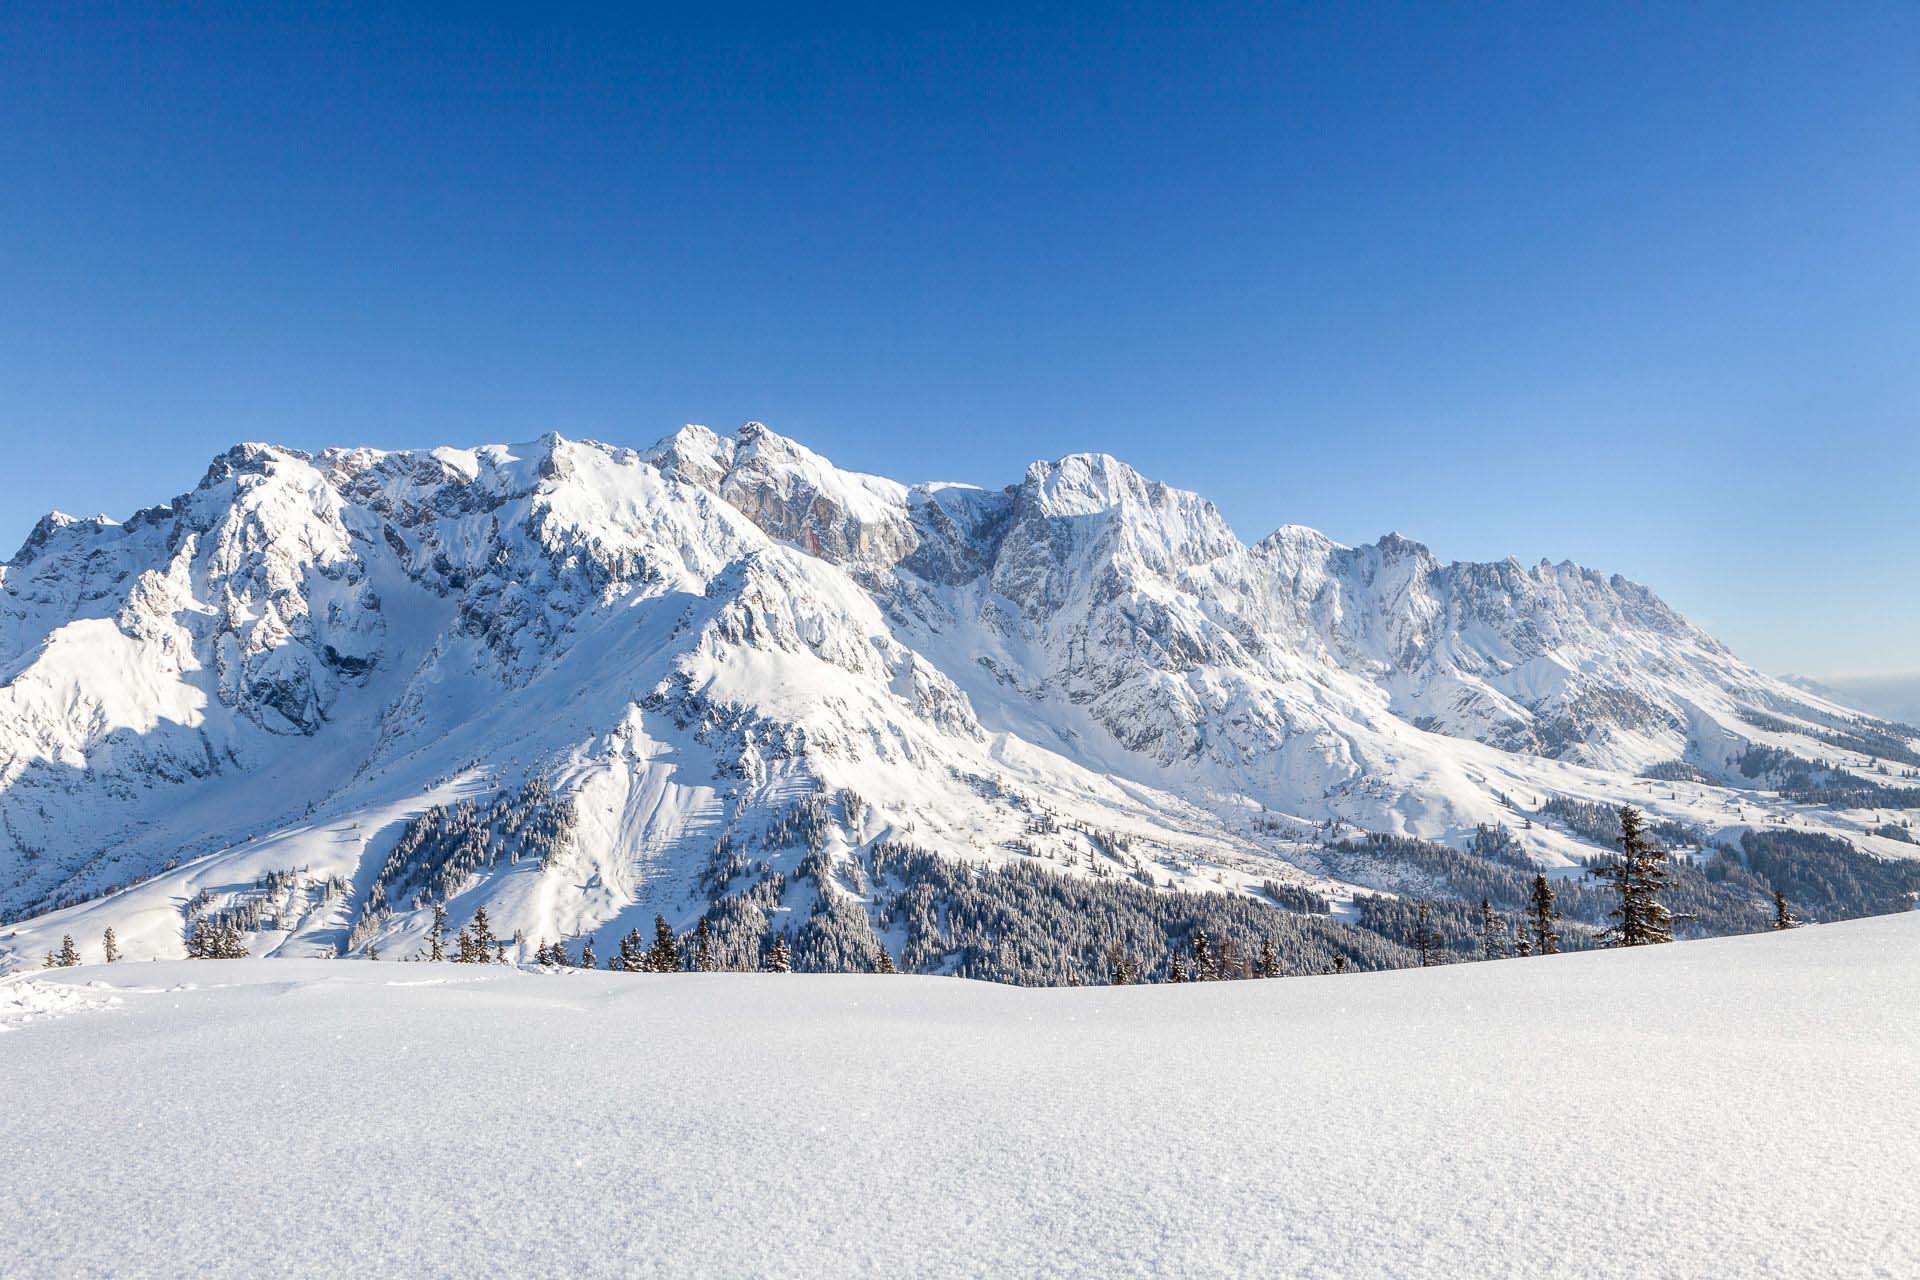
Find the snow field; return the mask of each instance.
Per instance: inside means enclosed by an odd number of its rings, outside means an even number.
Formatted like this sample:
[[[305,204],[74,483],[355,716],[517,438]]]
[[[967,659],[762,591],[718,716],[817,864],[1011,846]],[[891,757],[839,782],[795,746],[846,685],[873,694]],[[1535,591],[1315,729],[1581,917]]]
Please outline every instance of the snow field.
[[[9,1276],[456,1274],[691,1275],[1911,1276],[1919,1273],[1920,914],[1764,936],[1393,973],[1186,986],[1025,990],[916,977],[566,974],[354,961],[129,962],[7,979],[0,996],[37,1013],[0,1038],[0,1271]],[[105,1012],[55,1017],[72,996]]]

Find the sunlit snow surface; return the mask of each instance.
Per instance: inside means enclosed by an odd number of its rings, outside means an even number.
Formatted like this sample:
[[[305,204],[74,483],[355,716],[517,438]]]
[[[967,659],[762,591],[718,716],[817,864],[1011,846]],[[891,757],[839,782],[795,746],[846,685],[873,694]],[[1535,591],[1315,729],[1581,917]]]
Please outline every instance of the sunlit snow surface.
[[[1920,914],[1773,935],[1422,971],[1179,987],[1028,990],[914,977],[569,974],[357,961],[126,962],[0,981],[0,1271],[7,1275],[736,1275],[1911,1276],[1920,1274]]]

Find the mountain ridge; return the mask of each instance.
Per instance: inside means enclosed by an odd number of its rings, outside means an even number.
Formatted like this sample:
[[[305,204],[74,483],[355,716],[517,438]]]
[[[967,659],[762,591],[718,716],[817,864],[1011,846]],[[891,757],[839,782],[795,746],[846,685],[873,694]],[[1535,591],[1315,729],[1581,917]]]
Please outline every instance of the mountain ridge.
[[[1794,810],[1742,771],[1769,749],[1821,784],[1862,781],[1821,755],[1885,725],[1752,669],[1637,583],[1575,565],[1445,562],[1398,533],[1352,548],[1297,525],[1244,544],[1210,503],[1096,452],[1037,462],[1003,490],[899,482],[848,471],[756,422],[728,436],[689,425],[642,451],[548,434],[523,444],[399,451],[240,444],[216,456],[195,489],[119,523],[44,517],[0,575],[0,914],[23,917],[136,878],[173,876],[186,899],[215,882],[179,874],[191,858],[278,871],[292,859],[348,880],[353,892],[273,946],[406,945],[420,930],[417,904],[367,924],[373,867],[431,806],[542,781],[578,821],[533,885],[488,869],[460,891],[530,937],[621,931],[666,904],[679,921],[714,907],[711,841],[756,845],[789,884],[775,912],[797,920],[858,883],[796,888],[797,858],[766,843],[803,795],[840,797],[807,850],[832,870],[900,840],[987,865],[1035,859],[1069,874],[1127,874],[1158,885],[1252,894],[1276,878],[1341,894],[1352,886],[1321,874],[1312,843],[1342,829],[1463,844],[1481,827],[1525,819],[1516,839],[1543,868],[1576,867],[1591,840],[1516,810],[1512,795],[1659,806],[1641,773],[1671,774],[1672,816],[1725,838]],[[179,909],[149,890],[124,936],[163,955],[179,942]],[[1907,852],[1858,811],[1799,819],[1882,857]]]

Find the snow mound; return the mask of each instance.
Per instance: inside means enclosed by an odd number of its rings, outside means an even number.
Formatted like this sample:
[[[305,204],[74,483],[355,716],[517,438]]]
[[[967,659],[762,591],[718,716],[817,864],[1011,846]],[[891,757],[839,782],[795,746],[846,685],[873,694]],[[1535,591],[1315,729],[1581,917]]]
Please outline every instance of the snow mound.
[[[106,983],[94,982],[79,986],[15,975],[0,981],[0,1035],[34,1022],[119,1006],[123,1000]]]

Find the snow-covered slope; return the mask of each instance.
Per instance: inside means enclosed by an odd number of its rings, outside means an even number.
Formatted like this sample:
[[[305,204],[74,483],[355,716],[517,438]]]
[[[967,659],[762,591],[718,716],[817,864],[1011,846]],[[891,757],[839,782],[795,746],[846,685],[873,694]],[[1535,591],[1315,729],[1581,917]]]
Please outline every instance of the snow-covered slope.
[[[503,935],[614,939],[662,914],[683,926],[723,896],[761,884],[769,928],[806,917],[824,895],[863,900],[849,855],[891,842],[994,863],[1033,859],[1070,873],[1248,893],[1269,880],[1343,893],[1314,851],[1326,835],[1376,831],[1464,843],[1480,824],[1504,822],[1541,866],[1567,867],[1593,847],[1541,808],[1550,799],[1639,803],[1714,840],[1772,820],[1840,834],[1871,854],[1908,854],[1869,802],[1810,811],[1754,786],[1796,769],[1801,783],[1853,787],[1914,747],[1901,732],[1750,669],[1639,586],[1572,566],[1446,565],[1397,535],[1354,549],[1293,526],[1247,547],[1204,499],[1154,483],[1104,454],[1038,463],[1006,490],[899,483],[846,471],[755,423],[728,437],[690,426],[642,452],[548,436],[526,445],[390,453],[240,445],[217,459],[195,491],[118,523],[49,516],[0,573],[0,919],[68,909],[0,935],[0,965],[37,957],[65,931],[91,938],[112,924],[130,955],[179,955],[189,916],[233,912],[260,950],[297,955],[418,948],[431,900],[453,899],[456,925],[485,903]]]
[[[1750,938],[1419,971],[1189,986],[1033,991],[915,976],[528,974],[507,968],[348,962],[123,963],[0,979],[0,1249],[9,1275],[238,1276],[360,1274],[1495,1277],[1910,1276],[1919,1273],[1920,1097],[1920,917],[1911,914]]]

